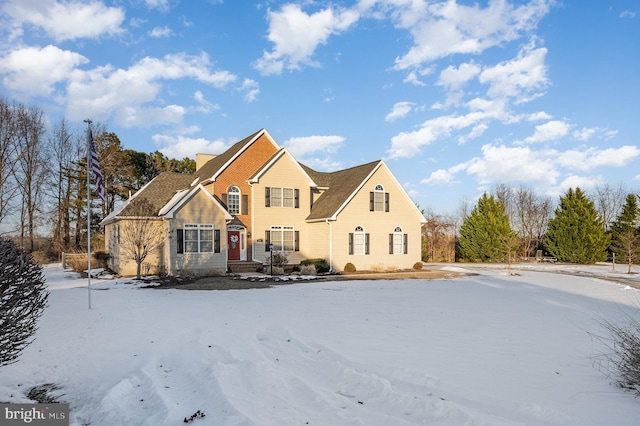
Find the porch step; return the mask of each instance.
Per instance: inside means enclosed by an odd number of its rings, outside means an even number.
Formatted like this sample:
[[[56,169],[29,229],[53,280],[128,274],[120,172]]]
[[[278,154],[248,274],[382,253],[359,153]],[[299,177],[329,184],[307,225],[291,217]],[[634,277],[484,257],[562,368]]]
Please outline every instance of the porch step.
[[[228,266],[232,273],[238,273],[255,272],[262,267],[262,263],[258,262],[246,261],[229,261]]]

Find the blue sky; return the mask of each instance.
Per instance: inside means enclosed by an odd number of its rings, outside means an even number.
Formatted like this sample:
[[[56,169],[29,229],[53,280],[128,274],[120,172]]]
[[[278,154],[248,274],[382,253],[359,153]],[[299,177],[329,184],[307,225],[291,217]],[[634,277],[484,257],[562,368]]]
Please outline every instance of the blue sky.
[[[80,129],[85,118],[104,123],[120,137],[124,147],[145,152],[159,150],[173,158],[194,157],[196,152],[219,153],[236,141],[264,127],[300,161],[317,170],[330,171],[383,158],[417,204],[439,213],[452,213],[463,199],[473,200],[499,182],[513,186],[527,185],[541,194],[556,197],[570,187],[592,188],[605,183],[640,188],[640,1],[587,2],[583,0],[477,1],[388,0],[275,2],[245,2],[226,0],[126,0],[106,1],[4,0],[0,5],[0,95],[42,108],[53,122],[64,116]]]

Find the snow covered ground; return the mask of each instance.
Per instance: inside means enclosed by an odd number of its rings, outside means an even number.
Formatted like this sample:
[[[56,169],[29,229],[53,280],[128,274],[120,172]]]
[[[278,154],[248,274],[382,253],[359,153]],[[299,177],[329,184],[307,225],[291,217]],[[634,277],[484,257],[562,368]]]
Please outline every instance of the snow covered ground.
[[[206,417],[193,419],[193,425],[400,425],[638,425],[640,400],[614,385],[600,365],[607,350],[603,342],[591,335],[604,335],[601,319],[615,320],[639,314],[640,290],[603,279],[609,276],[627,278],[625,266],[600,266],[524,265],[511,277],[500,266],[455,265],[444,268],[478,274],[461,278],[437,280],[307,282],[264,289],[228,291],[193,291],[140,289],[129,280],[93,280],[92,309],[88,310],[86,281],[54,264],[45,268],[51,295],[34,343],[25,350],[18,363],[0,368],[0,401],[27,402],[22,393],[34,386],[55,382],[60,400],[71,403],[71,425],[178,425],[200,410]]]

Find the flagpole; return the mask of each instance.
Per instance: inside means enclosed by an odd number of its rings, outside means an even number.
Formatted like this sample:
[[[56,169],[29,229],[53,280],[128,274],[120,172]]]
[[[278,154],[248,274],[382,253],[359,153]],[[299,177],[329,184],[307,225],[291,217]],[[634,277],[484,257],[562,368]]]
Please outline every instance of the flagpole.
[[[90,182],[91,164],[91,130],[90,126],[92,122],[88,119],[83,120],[87,125],[86,143],[87,147],[87,180],[86,184],[87,188],[87,237],[88,259],[88,280],[87,284],[88,294],[88,309],[91,309],[91,234],[90,230],[91,214]]]

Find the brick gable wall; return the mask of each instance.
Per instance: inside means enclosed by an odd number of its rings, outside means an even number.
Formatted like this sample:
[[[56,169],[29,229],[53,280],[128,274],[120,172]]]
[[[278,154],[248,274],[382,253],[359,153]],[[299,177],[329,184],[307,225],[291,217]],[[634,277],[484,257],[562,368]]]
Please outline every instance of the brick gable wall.
[[[251,199],[251,186],[247,183],[247,179],[256,173],[278,150],[264,134],[255,141],[218,176],[214,184],[213,194],[222,199],[222,193],[228,193],[228,187],[236,185],[240,190],[242,195],[248,195],[249,207],[247,210],[249,214],[245,215],[240,214],[235,216],[247,227],[247,232],[251,232],[251,207],[254,200]],[[252,239],[247,239],[248,258],[251,259],[251,243]],[[260,194],[257,199],[261,202]]]

